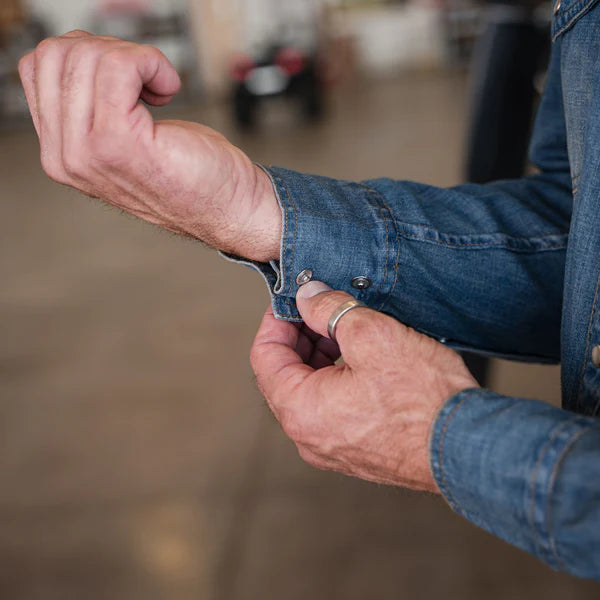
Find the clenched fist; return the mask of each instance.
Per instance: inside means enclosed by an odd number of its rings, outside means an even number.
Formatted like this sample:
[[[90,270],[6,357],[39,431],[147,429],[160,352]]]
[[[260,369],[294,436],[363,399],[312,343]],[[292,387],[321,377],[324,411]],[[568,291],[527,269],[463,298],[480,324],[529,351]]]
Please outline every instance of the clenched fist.
[[[322,283],[314,281],[302,286],[297,295],[297,306],[306,324],[300,325],[275,320],[269,307],[254,342],[251,357],[259,386],[275,415],[306,461],[319,468],[333,470],[372,481],[434,492],[439,492],[429,467],[429,436],[436,414],[449,397],[465,389],[478,387],[459,355],[440,343],[407,327],[391,318],[365,307],[351,310],[339,322],[335,344],[327,335],[328,320],[335,309],[352,297],[343,292],[331,290]],[[345,364],[334,364],[341,354]]]
[[[140,99],[154,106],[167,105],[180,88],[180,80],[174,68],[160,51],[152,47],[130,43],[111,37],[98,37],[82,31],[74,31],[63,36],[47,39],[20,61],[19,70],[36,131],[40,139],[42,167],[51,178],[118,207],[171,231],[196,237],[218,249],[262,261],[279,258],[281,213],[268,177],[247,156],[218,133],[200,124],[180,121],[155,121]]]

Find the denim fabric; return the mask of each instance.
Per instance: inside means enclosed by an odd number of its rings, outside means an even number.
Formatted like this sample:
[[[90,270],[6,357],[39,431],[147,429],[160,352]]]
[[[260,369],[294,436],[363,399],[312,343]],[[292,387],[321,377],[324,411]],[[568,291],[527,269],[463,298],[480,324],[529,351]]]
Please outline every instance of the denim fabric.
[[[272,293],[274,312],[281,319],[299,320],[294,301],[297,274],[307,268],[332,287],[350,292],[368,305],[452,346],[525,360],[562,361],[563,410],[533,400],[505,397],[486,390],[467,390],[448,400],[437,417],[429,440],[432,472],[449,505],[474,523],[533,554],[554,568],[600,580],[600,404],[600,369],[592,365],[592,350],[600,341],[600,5],[597,0],[563,0],[553,22],[553,47],[546,88],[538,112],[529,156],[540,174],[520,179],[442,189],[412,182],[383,179],[354,183],[307,175],[276,167],[268,168],[285,218],[279,263],[251,265],[263,274]],[[367,276],[374,284],[359,292],[350,285],[355,276]]]

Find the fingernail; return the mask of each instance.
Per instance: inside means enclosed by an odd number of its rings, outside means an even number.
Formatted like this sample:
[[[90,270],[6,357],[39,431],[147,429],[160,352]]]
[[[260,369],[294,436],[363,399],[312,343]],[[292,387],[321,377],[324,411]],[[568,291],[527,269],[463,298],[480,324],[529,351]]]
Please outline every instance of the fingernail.
[[[301,286],[298,291],[296,297],[306,299],[311,298],[316,295],[321,293],[326,292],[332,291],[332,289],[324,283],[317,281],[313,280]]]

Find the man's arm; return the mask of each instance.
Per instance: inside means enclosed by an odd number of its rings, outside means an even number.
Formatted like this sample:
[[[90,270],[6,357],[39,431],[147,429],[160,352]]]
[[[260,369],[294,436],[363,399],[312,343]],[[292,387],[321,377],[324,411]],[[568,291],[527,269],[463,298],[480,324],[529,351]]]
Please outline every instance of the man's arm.
[[[44,42],[21,61],[20,71],[40,143],[43,168],[53,179],[106,201],[169,230],[196,237],[218,249],[251,260],[268,280],[278,318],[300,319],[294,303],[299,274],[308,270],[334,287],[356,293],[363,302],[439,339],[493,353],[545,360],[557,360],[564,260],[571,203],[558,65],[554,59],[538,123],[534,156],[542,175],[484,186],[462,186],[448,190],[420,184],[382,179],[359,183],[338,181],[275,168],[264,171],[218,133],[198,124],[179,121],[155,122],[140,100],[164,106],[178,90],[179,80],[172,66],[157,49],[76,31]],[[357,292],[352,285],[358,277],[365,285]]]
[[[597,419],[579,416],[534,400],[502,396],[487,390],[464,390],[451,398],[443,407],[434,423],[430,439],[430,459],[434,476],[441,492],[452,508],[473,523],[536,556],[557,570],[563,570],[578,576],[600,580],[600,561],[598,533],[600,529],[600,423]]]
[[[308,175],[276,167],[268,169],[284,215],[280,262],[273,264],[252,264],[265,276],[272,294],[274,312],[279,319],[299,320],[294,298],[298,288],[297,275],[309,268],[315,278],[354,295],[374,309],[383,311],[419,330],[454,344],[518,358],[558,361],[564,270],[572,197],[563,108],[559,56],[556,52],[551,59],[546,89],[538,113],[530,154],[541,174],[483,185],[464,185],[447,189],[411,182],[380,179],[357,183]],[[352,284],[356,277],[368,277],[370,287],[356,290]]]

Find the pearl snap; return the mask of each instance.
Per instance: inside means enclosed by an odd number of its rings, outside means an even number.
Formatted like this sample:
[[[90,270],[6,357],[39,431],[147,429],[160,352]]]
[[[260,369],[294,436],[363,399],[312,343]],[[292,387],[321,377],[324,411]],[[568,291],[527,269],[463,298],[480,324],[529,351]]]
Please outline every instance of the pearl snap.
[[[298,286],[301,286],[307,283],[312,279],[313,275],[313,271],[310,269],[304,269],[297,275],[296,282]]]
[[[595,367],[598,368],[600,367],[600,345],[598,345],[593,348],[592,353],[592,362]]]
[[[359,276],[352,279],[351,284],[353,288],[361,290],[369,288],[372,284],[371,280],[364,276]]]
[[[556,0],[553,11],[554,15],[556,15],[559,11],[561,7],[562,3],[562,0]]]

